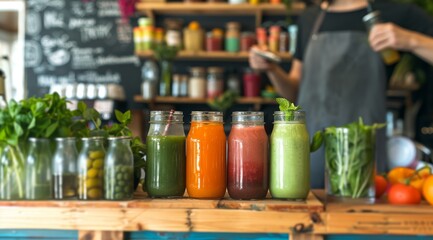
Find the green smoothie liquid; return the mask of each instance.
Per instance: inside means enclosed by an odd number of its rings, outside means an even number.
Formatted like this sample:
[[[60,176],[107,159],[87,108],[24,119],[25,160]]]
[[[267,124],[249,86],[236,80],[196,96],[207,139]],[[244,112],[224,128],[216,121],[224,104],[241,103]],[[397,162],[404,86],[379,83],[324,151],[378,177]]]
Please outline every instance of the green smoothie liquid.
[[[185,136],[147,136],[147,159],[145,181],[147,191],[150,197],[180,197],[184,195],[186,180],[185,176],[186,168],[185,141]]]
[[[310,188],[310,162],[309,139],[308,132],[304,123],[296,122],[275,122],[271,137],[271,151],[270,174],[270,191],[273,198],[300,199],[305,199],[308,195]]]

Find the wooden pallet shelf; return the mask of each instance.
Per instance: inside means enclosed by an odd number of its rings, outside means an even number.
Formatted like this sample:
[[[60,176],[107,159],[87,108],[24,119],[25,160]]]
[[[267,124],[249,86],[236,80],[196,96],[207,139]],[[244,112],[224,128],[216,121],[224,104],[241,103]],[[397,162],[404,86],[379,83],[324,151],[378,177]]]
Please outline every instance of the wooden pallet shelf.
[[[249,52],[244,52],[232,53],[223,51],[213,52],[200,51],[200,52],[179,51],[179,52],[176,58],[178,60],[199,60],[232,61],[247,61],[249,56]],[[153,58],[153,51],[145,51],[143,52],[137,52],[136,55],[142,58]],[[277,53],[283,61],[288,61],[292,59],[292,54],[288,52],[283,53]]]
[[[139,2],[136,5],[136,9],[141,12],[146,14],[150,11],[154,14],[175,14],[179,15],[190,14],[213,15],[218,15],[222,14],[225,15],[229,14],[234,15],[253,15],[259,13],[266,15],[283,15],[289,12],[284,4],[276,4],[264,3],[255,5],[246,3],[242,4],[217,3],[213,2],[191,3],[185,2],[155,3]],[[290,10],[290,14],[296,15],[301,13],[305,9],[305,5],[301,3],[298,3],[293,5],[292,9]]]

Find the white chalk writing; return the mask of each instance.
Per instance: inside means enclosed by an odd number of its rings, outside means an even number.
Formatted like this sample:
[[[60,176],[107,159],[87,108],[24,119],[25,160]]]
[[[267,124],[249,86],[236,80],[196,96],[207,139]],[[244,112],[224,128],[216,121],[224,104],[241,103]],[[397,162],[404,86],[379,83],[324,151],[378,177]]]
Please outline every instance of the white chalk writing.
[[[94,7],[94,2],[88,2],[79,1],[75,2],[71,2],[71,12],[76,16],[82,17],[86,16],[91,15],[93,14],[95,10]]]
[[[44,26],[46,29],[53,28],[63,28],[65,24],[64,23],[64,16],[62,13],[54,11],[47,11],[45,12],[44,13]]]
[[[28,11],[26,18],[26,32],[28,35],[35,36],[39,34],[41,30],[41,21],[40,17],[38,13],[32,11]]]
[[[128,21],[127,20],[119,19],[116,21],[117,25],[117,38],[120,43],[128,44],[132,43],[132,29]]]
[[[29,9],[32,9],[36,11],[41,11],[49,7],[57,9],[61,9],[64,8],[65,4],[65,1],[63,0],[28,0],[27,3]]]
[[[117,56],[101,56],[96,59],[96,61],[98,66],[114,65],[123,64],[135,64],[137,67],[140,63],[138,57],[134,56],[125,56],[121,57]]]
[[[91,27],[95,25],[96,21],[95,19],[88,19],[74,18],[70,18],[68,27],[69,29],[73,29],[85,27]]]
[[[76,73],[71,72],[65,75],[41,75],[37,76],[37,82],[38,86],[43,87],[48,87],[54,84],[60,84],[73,83],[76,81],[75,74]]]
[[[92,27],[84,28],[80,29],[81,31],[81,38],[82,42],[85,42],[95,40],[103,39],[111,37],[111,36],[110,32],[112,28],[112,24],[110,23],[106,25],[99,25]]]
[[[103,74],[99,74],[98,72],[92,71],[88,71],[83,73],[77,74],[77,80],[81,82],[94,83],[120,83],[121,79],[121,77],[119,73],[112,73],[109,71]]]
[[[40,46],[38,42],[31,40],[27,40],[25,43],[25,63],[26,67],[35,67],[39,65],[40,65],[42,58],[42,51]]]
[[[120,15],[119,6],[117,2],[115,1],[98,1],[97,4],[98,12],[98,16],[101,17],[119,17]]]

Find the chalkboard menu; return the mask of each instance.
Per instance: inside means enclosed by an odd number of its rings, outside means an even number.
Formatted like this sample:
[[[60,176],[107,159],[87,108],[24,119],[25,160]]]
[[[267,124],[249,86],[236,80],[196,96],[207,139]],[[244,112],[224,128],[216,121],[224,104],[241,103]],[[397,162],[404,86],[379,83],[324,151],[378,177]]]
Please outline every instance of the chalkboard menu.
[[[29,96],[40,96],[49,92],[51,86],[55,84],[83,83],[106,84],[118,83],[124,87],[127,97],[131,98],[139,92],[140,73],[139,69],[140,61],[134,54],[134,50],[131,27],[128,20],[122,19],[116,0],[27,0],[26,34],[25,47],[26,80]]]

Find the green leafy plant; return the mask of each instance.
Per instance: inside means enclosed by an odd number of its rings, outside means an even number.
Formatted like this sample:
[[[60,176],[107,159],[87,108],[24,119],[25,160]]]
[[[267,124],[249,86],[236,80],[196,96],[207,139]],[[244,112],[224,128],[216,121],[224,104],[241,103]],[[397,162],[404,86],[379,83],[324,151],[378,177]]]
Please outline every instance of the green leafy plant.
[[[222,111],[223,112],[229,109],[235,103],[239,96],[238,95],[236,92],[229,90],[228,90],[221,94],[221,95],[211,99],[208,101],[208,105],[213,109],[218,111]]]
[[[297,106],[293,103],[284,98],[276,98],[276,101],[279,105],[279,110],[285,113],[285,116],[286,120],[292,119],[294,114],[294,111],[297,111],[301,109],[301,107],[299,106]]]
[[[341,197],[349,197],[353,198],[368,197],[370,189],[374,184],[374,171],[375,163],[374,158],[375,150],[375,132],[378,128],[382,128],[385,124],[374,124],[370,126],[364,124],[361,118],[358,122],[354,122],[341,127],[329,127],[325,129],[325,152],[326,166],[329,184],[328,194]]]
[[[79,102],[74,114],[77,118],[72,127],[73,131],[75,132],[77,137],[84,137],[101,136],[105,137],[116,136],[128,136],[132,138],[130,145],[134,158],[134,166],[135,178],[139,178],[142,170],[145,166],[144,158],[146,153],[146,145],[137,137],[133,137],[131,131],[128,126],[132,120],[131,112],[129,110],[123,113],[115,109],[115,116],[118,123],[102,126],[102,122],[100,118],[100,113],[93,108],[88,108],[84,102]],[[90,125],[93,126],[92,128],[86,127]]]

